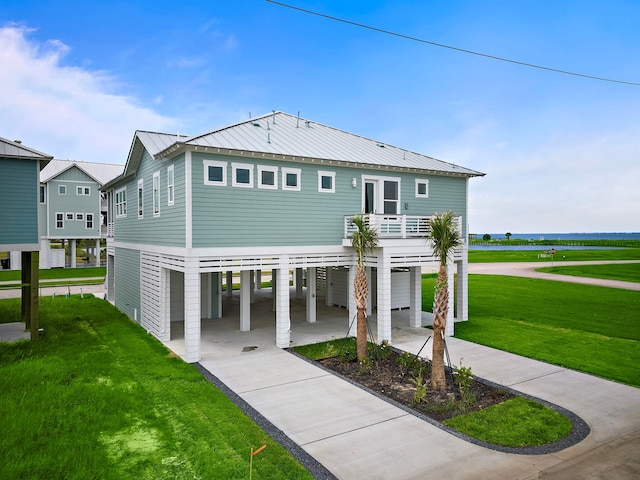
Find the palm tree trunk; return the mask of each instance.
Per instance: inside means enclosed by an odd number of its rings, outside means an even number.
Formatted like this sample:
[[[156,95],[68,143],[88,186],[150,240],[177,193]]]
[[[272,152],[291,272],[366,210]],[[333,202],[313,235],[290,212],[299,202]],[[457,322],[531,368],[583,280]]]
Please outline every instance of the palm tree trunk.
[[[448,301],[449,297],[448,293],[446,265],[441,264],[439,269],[434,306],[433,339],[432,361],[431,384],[432,389],[438,391],[442,391],[446,389],[446,383],[444,367],[444,335],[448,311]]]
[[[359,361],[367,357],[367,340],[366,317],[366,310],[368,295],[368,285],[365,268],[364,266],[359,265],[356,272],[356,276],[354,284],[354,294],[356,302],[357,312],[356,345],[356,352],[358,361]]]

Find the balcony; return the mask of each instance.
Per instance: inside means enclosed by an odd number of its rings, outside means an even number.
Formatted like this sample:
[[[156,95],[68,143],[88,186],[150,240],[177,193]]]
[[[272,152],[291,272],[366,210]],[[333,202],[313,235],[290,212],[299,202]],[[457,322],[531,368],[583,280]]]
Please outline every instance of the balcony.
[[[363,216],[366,223],[375,229],[380,239],[423,239],[429,235],[429,221],[432,216],[398,215],[367,214]],[[352,221],[354,215],[344,216],[344,239],[349,239],[356,228]],[[456,226],[459,232],[461,229],[461,217],[456,217]]]

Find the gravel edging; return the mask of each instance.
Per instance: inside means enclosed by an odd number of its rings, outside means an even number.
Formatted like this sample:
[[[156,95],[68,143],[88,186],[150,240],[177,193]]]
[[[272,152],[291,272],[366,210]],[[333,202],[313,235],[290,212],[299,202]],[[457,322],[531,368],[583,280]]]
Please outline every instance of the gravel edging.
[[[454,436],[473,444],[504,453],[527,455],[541,455],[554,453],[565,449],[578,443],[586,438],[590,432],[590,428],[584,420],[574,413],[560,406],[539,398],[523,393],[511,388],[490,381],[474,375],[475,380],[490,386],[499,388],[517,396],[538,402],[568,418],[571,422],[572,428],[569,434],[559,441],[535,447],[512,447],[497,445],[480,440],[453,429],[437,421],[356,382],[351,379],[325,367],[321,364],[310,359],[290,349],[284,349],[288,352],[332,374],[406,412]]]
[[[198,362],[193,364],[207,381],[212,384],[217,388],[259,426],[272,438],[286,449],[298,462],[304,466],[315,479],[320,480],[339,480],[331,472],[267,419],[213,374]]]

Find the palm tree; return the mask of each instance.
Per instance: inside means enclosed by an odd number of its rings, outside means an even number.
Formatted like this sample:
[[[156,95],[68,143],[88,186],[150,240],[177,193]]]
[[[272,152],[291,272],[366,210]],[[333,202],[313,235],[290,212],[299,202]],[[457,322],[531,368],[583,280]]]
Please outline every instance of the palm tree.
[[[454,223],[454,214],[450,210],[441,215],[437,213],[429,220],[430,231],[428,237],[432,244],[433,253],[439,259],[439,266],[438,277],[435,289],[434,308],[431,388],[438,391],[445,390],[446,386],[444,367],[444,335],[448,311],[448,303],[449,299],[447,269],[447,260],[453,249],[461,244],[461,236]]]
[[[355,215],[351,222],[356,226],[356,231],[351,235],[352,246],[357,255],[357,268],[354,283],[354,295],[357,309],[356,352],[358,361],[364,360],[367,356],[367,342],[366,311],[368,296],[368,285],[365,268],[363,264],[364,256],[373,252],[377,245],[378,238],[376,230],[370,226],[363,215]]]

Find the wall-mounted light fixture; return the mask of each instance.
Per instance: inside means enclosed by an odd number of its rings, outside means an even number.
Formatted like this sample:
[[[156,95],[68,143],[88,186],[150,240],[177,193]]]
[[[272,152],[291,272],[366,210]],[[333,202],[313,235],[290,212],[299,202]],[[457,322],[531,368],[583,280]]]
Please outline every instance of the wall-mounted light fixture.
[[[351,184],[353,188],[356,188],[357,186],[357,180],[354,176],[354,178],[352,178],[352,180]]]

